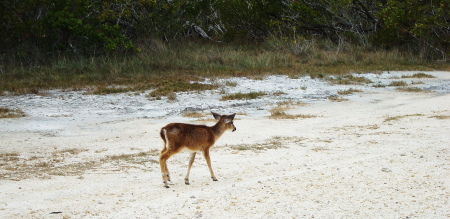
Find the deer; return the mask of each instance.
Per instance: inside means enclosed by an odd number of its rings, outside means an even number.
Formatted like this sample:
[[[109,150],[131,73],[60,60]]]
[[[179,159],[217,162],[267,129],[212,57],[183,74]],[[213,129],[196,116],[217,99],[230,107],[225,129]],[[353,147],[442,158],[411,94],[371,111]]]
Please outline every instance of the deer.
[[[233,123],[234,118],[236,114],[226,115],[221,115],[211,112],[214,117],[217,121],[214,126],[199,125],[180,123],[171,123],[160,129],[160,136],[164,142],[164,146],[160,153],[159,160],[164,187],[170,188],[169,184],[172,184],[169,171],[167,165],[167,160],[172,156],[182,151],[187,151],[190,153],[187,173],[184,180],[186,185],[190,185],[189,180],[189,174],[197,152],[202,152],[210,172],[211,177],[213,181],[218,181],[212,169],[211,164],[210,154],[209,150],[222,135],[225,131],[229,130],[236,131],[236,128]]]

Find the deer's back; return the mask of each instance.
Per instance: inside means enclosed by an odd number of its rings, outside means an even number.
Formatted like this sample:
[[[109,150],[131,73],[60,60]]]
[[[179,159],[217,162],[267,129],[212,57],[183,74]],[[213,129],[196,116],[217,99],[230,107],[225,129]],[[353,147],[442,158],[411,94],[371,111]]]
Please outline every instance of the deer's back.
[[[185,146],[190,148],[197,147],[208,147],[213,145],[215,141],[214,134],[210,127],[202,125],[196,125],[180,123],[171,123],[162,128],[165,132],[169,141],[173,144],[180,146]]]

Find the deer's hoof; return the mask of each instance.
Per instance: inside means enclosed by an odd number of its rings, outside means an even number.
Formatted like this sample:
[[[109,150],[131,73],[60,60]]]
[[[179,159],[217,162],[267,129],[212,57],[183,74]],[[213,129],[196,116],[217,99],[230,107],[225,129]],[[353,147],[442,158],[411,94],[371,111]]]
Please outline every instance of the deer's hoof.
[[[163,183],[165,188],[170,188],[170,187],[167,181],[164,181]]]

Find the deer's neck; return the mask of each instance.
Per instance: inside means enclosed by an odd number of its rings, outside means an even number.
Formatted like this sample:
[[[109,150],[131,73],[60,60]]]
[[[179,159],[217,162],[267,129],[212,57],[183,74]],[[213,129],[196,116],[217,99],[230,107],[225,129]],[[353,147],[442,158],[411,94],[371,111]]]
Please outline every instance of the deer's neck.
[[[220,121],[215,124],[215,125],[211,127],[212,129],[216,140],[221,137],[221,135],[225,132],[226,128],[225,130],[225,124],[222,122]]]

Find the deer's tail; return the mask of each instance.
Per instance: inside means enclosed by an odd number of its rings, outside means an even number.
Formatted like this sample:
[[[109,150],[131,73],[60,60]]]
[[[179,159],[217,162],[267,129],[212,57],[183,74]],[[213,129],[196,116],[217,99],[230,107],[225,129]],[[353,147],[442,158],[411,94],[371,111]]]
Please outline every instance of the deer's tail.
[[[164,141],[164,145],[163,150],[166,149],[167,141],[168,141],[166,133],[167,132],[165,128],[162,128],[160,132],[160,135],[163,141]]]

